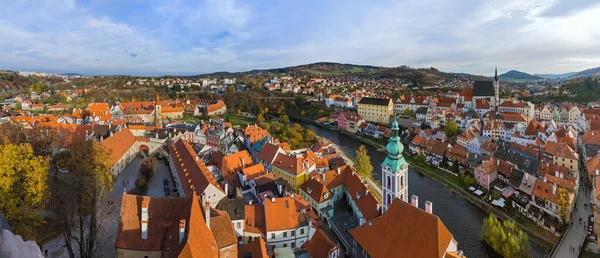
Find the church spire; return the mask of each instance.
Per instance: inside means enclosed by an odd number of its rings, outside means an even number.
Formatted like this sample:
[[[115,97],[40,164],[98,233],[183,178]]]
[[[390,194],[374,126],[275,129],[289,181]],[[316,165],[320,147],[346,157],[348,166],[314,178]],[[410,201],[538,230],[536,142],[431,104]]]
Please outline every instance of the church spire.
[[[495,74],[494,81],[498,81],[498,79],[497,66],[495,68]]]

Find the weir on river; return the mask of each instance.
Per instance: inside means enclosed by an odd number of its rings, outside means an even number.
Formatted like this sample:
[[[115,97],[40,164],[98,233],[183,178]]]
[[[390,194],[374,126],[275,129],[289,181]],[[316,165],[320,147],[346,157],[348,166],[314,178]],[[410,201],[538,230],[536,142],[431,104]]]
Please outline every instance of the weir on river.
[[[417,172],[414,168],[409,168],[408,187],[409,196],[416,195],[423,201],[430,200],[433,204],[433,213],[439,217],[454,236],[458,243],[459,250],[463,250],[467,257],[498,257],[493,250],[481,241],[481,233],[483,224],[483,220],[487,217],[487,213],[458,195],[454,193],[445,186],[430,178]],[[353,156],[357,148],[363,144],[359,141],[336,131],[324,129],[311,124],[295,121],[306,127],[315,131],[318,136],[327,138],[337,145],[348,154]],[[380,180],[381,164],[385,158],[385,154],[370,146],[371,145],[364,144],[367,149],[369,155],[374,169],[373,174],[373,179]],[[530,240],[531,252],[532,257],[544,257],[549,253],[548,249]]]

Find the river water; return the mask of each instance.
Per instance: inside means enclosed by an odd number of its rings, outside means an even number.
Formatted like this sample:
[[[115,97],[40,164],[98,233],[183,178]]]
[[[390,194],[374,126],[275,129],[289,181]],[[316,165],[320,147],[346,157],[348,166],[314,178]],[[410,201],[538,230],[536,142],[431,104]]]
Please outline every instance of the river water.
[[[409,168],[408,188],[409,196],[416,195],[419,197],[419,204],[420,208],[424,208],[424,203],[428,200],[433,203],[433,213],[441,219],[452,234],[459,244],[459,250],[463,250],[466,256],[471,258],[476,257],[498,257],[490,248],[482,243],[481,238],[481,232],[483,221],[487,216],[487,213],[464,199],[433,179],[419,173],[413,169]],[[329,130],[318,127],[312,124],[299,123],[304,127],[314,130],[318,136],[324,137],[338,145],[348,154],[353,156],[356,150],[363,143],[348,136]],[[379,181],[381,170],[381,164],[385,158],[385,154],[368,145],[365,144],[374,169],[373,177]],[[532,257],[545,257],[549,250],[542,246],[530,241]]]

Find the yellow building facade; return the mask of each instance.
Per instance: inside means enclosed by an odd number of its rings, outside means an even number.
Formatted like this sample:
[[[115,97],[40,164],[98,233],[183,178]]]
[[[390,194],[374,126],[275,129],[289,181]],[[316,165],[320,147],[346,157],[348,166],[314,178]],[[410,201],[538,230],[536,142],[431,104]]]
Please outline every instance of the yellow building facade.
[[[385,99],[371,98],[363,97],[358,104],[358,114],[364,118],[366,122],[371,122],[381,124],[388,125],[390,117],[393,116],[393,103],[391,99]]]

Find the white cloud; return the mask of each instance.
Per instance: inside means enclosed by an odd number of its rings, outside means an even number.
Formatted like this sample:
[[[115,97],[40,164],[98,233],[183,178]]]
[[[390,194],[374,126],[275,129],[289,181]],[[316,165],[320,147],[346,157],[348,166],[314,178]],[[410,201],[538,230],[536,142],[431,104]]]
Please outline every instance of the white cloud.
[[[343,4],[313,0],[290,2],[227,0],[139,2],[147,5],[124,14],[125,7],[114,13],[106,10],[111,6],[89,6],[69,0],[44,0],[36,4],[26,1],[9,2],[4,7],[5,16],[0,18],[0,35],[9,40],[0,40],[0,58],[5,66],[0,69],[55,70],[65,72],[124,74],[189,74],[222,70],[237,71],[259,68],[270,68],[322,61],[391,66],[406,65],[425,67],[433,66],[443,70],[490,74],[494,65],[498,64],[501,70],[518,69],[533,73],[547,73],[575,71],[599,65],[600,53],[596,43],[600,41],[600,27],[594,25],[600,13],[600,6],[596,5],[581,8],[579,0],[576,7],[566,8],[564,1],[548,0],[525,1],[435,0],[380,1],[367,4],[359,0],[348,0]],[[569,12],[563,14],[556,11],[558,5]]]

